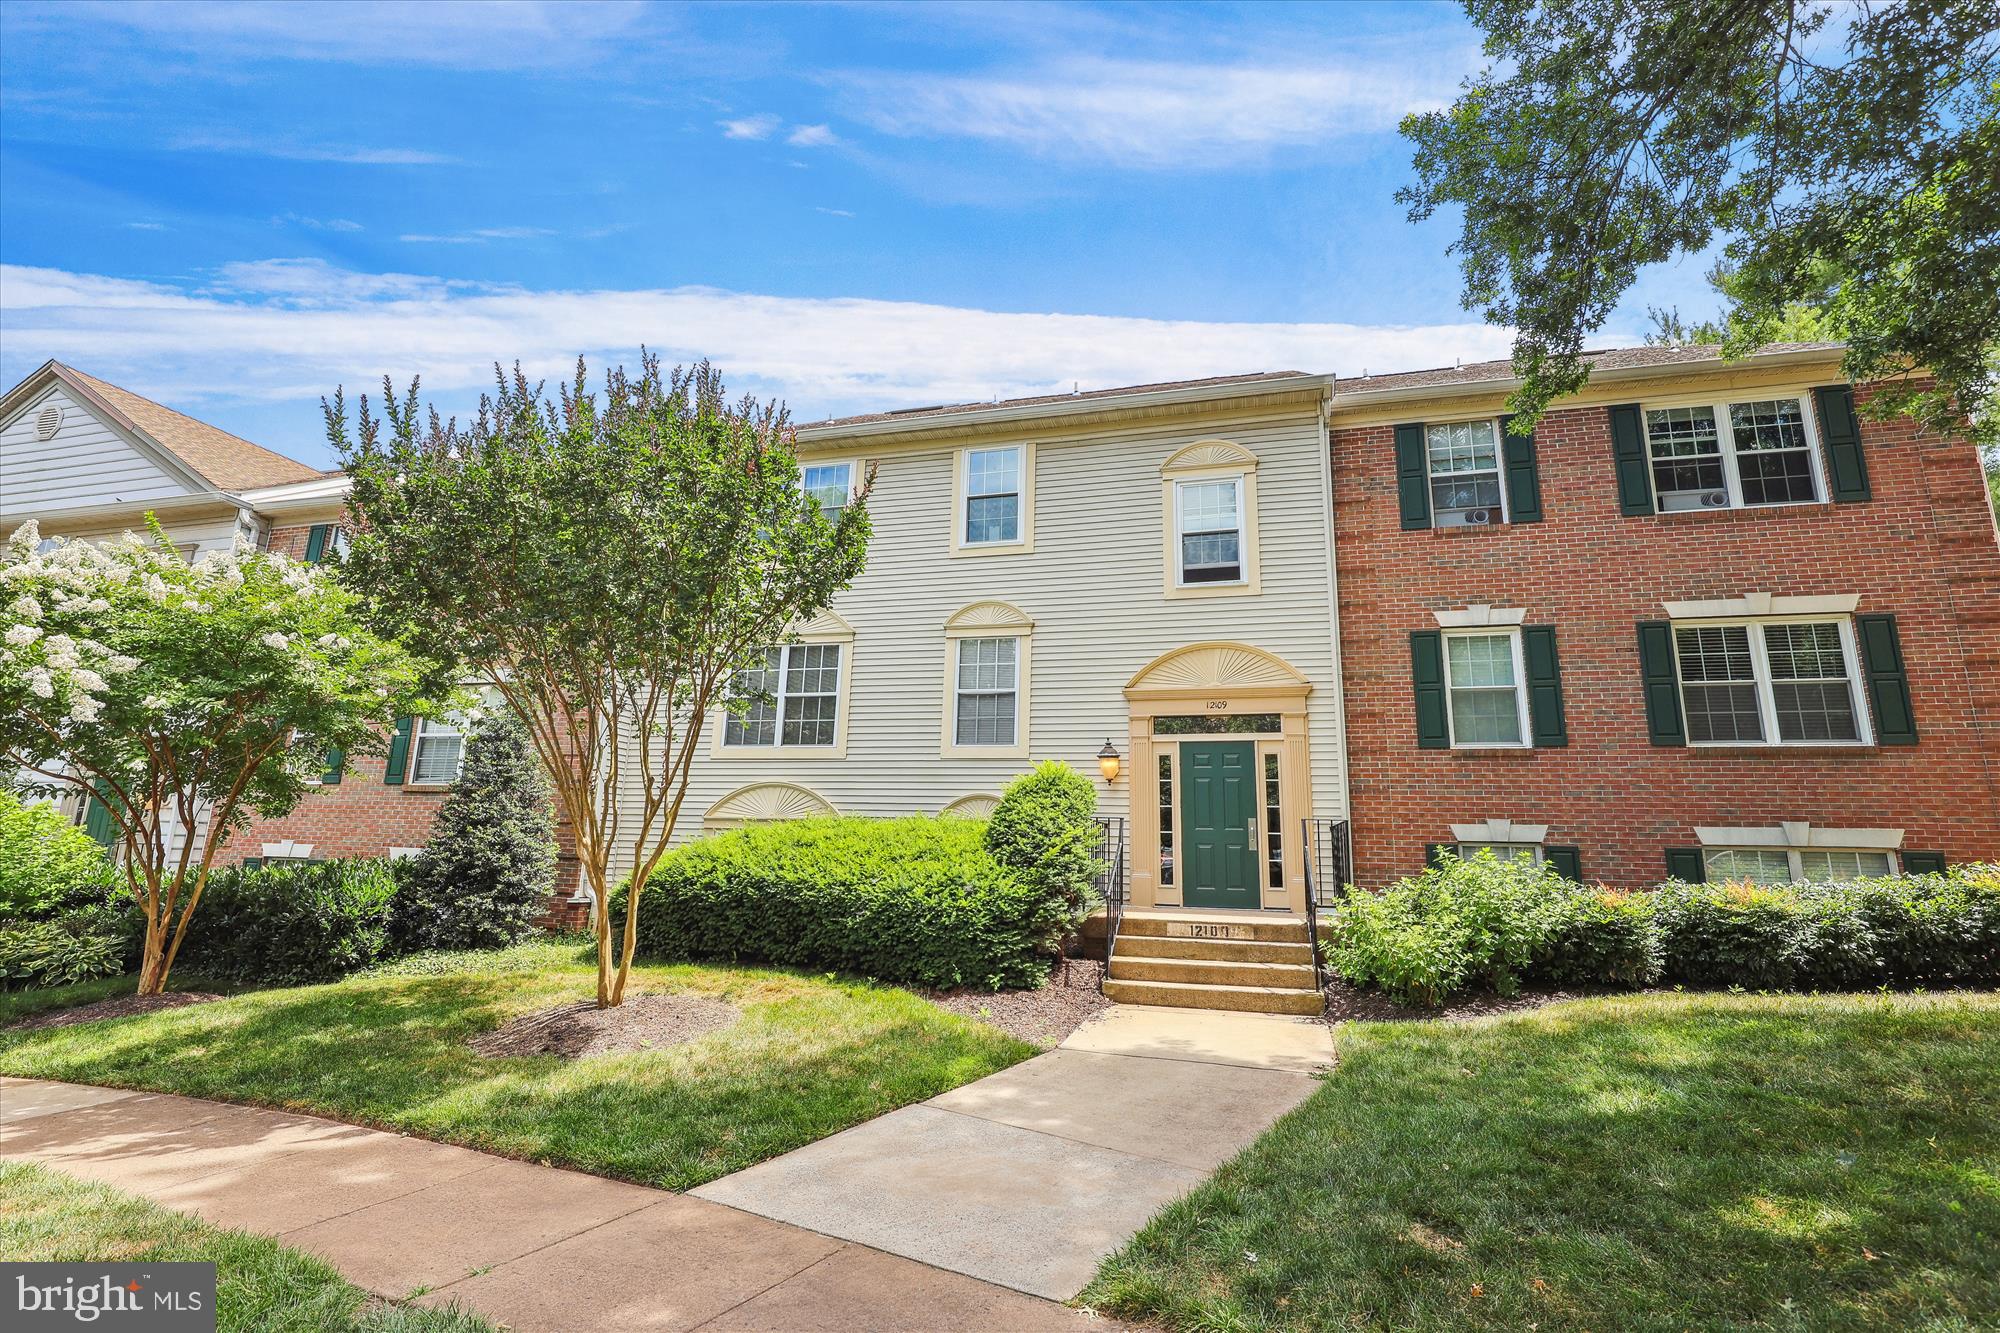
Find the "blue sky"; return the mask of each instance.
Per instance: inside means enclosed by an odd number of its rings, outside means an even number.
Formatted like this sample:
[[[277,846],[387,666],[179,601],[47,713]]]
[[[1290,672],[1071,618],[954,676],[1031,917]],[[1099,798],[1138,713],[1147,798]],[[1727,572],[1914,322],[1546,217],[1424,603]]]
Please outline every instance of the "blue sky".
[[[1479,62],[1477,37],[1455,5],[495,5],[10,3],[0,13],[0,366],[9,384],[50,355],[321,464],[317,396],[417,373],[447,407],[472,403],[497,357],[558,374],[576,355],[629,360],[641,341],[674,359],[710,355],[738,388],[787,399],[797,417],[1271,368],[1380,372],[1504,354],[1508,337],[1460,308],[1450,220],[1411,225],[1391,197],[1410,169],[1398,116],[1443,102]],[[1693,261],[1647,277],[1598,344],[1635,340],[1647,302],[1711,306]]]

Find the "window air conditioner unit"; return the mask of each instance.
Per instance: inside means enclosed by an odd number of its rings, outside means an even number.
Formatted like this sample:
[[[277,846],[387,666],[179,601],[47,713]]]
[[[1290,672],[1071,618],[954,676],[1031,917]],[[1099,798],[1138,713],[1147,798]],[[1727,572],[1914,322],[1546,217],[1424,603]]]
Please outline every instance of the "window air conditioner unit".
[[[1494,512],[1490,507],[1467,509],[1464,514],[1464,521],[1469,525],[1476,525],[1487,524],[1493,520]]]
[[[1701,500],[1702,507],[1709,508],[1723,508],[1728,506],[1728,498],[1725,490],[1711,490],[1702,493]]]

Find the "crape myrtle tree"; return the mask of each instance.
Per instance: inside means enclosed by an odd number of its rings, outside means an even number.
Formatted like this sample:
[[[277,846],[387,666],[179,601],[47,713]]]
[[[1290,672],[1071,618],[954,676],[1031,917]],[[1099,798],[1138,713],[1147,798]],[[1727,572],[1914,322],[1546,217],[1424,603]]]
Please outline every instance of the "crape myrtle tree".
[[[23,789],[47,796],[69,791],[99,803],[110,817],[121,872],[145,921],[138,993],[161,993],[196,912],[214,859],[227,837],[256,815],[275,816],[293,809],[314,782],[346,756],[380,750],[395,716],[422,709],[422,663],[358,623],[355,598],[320,569],[239,543],[184,560],[149,514],[150,533],[107,544],[62,539],[45,551],[35,522],[23,523],[0,550],[0,757]]]
[[[1972,428],[1984,444],[2000,438],[1995,366],[2000,329],[2000,0],[1861,0],[1466,0],[1490,61],[1447,109],[1407,117],[1402,130],[1414,143],[1417,182],[1398,193],[1416,220],[1450,206],[1460,211],[1464,304],[1515,330],[1515,430],[1526,431],[1553,400],[1585,383],[1584,338],[1602,327],[1643,266],[1717,249],[1727,305],[1718,326],[1725,356],[1738,356],[1803,325],[1848,343],[1844,368],[1851,379],[1885,382],[1868,406],[1874,415],[1903,411],[1939,433]]]
[[[865,485],[832,519],[804,493],[783,406],[727,400],[720,375],[706,363],[664,374],[656,357],[644,353],[637,374],[613,368],[598,395],[590,392],[583,362],[553,400],[520,372],[496,372],[496,385],[468,426],[419,408],[417,381],[399,401],[386,378],[380,418],[363,397],[352,434],[342,393],[324,404],[329,437],[353,482],[349,503],[359,530],[344,560],[344,576],[368,597],[378,627],[490,684],[522,720],[573,832],[580,868],[595,904],[599,1007],[621,1004],[636,943],[637,904],[676,827],[705,725],[735,671],[828,603],[862,571],[869,532]],[[610,935],[613,858],[631,866],[621,940]]]

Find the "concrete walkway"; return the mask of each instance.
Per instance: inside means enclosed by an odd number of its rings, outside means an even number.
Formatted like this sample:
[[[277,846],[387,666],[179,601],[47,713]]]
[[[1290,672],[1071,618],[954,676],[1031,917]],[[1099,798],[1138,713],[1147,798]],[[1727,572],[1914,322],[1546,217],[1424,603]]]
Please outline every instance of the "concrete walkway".
[[[1071,1299],[1089,1281],[1098,1265],[1166,1203],[1186,1192],[1314,1090],[1312,1074],[1333,1061],[1330,1029],[1317,1022],[1285,1016],[1117,1005],[1077,1030],[1059,1048],[999,1073],[697,1188],[695,1196],[1053,1300]]]
[[[199,1215],[215,1225],[263,1233],[327,1259],[354,1283],[393,1300],[421,1291],[423,1303],[457,1302],[513,1329],[589,1333],[593,1330],[991,1330],[995,1333],[1082,1333],[1114,1326],[1000,1287],[712,1202],[315,1118],[171,1096],[0,1077],[0,1157],[37,1162]]]

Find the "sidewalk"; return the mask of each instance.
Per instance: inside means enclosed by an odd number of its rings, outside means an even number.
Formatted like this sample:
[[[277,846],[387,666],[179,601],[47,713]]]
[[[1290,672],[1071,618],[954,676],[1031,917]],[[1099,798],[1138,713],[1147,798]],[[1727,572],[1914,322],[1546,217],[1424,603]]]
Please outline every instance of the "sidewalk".
[[[1052,1051],[917,1105],[909,1106],[695,1189],[693,1195],[1053,1300],[1071,1299],[1089,1282],[1102,1258],[1118,1248],[1162,1206],[1188,1191],[1316,1089],[1312,1074],[1334,1060],[1330,1030],[1317,1021],[1275,1015],[1118,1005],[1102,1012]]]
[[[354,1283],[388,1298],[459,1303],[515,1330],[588,1333],[592,1330],[814,1331],[818,1330],[991,1330],[995,1333],[1084,1333],[1118,1326],[980,1281],[712,1202],[321,1119],[171,1096],[0,1077],[0,1157],[31,1161],[140,1195],[222,1226],[267,1234],[327,1259]]]

